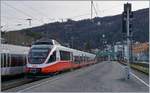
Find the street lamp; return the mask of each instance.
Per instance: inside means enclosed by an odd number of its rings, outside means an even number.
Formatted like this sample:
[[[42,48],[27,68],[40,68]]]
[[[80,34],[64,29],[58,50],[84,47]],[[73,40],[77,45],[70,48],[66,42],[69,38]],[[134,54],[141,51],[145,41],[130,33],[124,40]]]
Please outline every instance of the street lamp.
[[[31,27],[31,23],[32,19],[30,18],[24,20],[30,21],[29,22],[29,27]]]
[[[106,44],[105,39],[105,34],[102,35],[103,41],[103,50],[105,47],[105,42]]]
[[[74,41],[74,37],[72,35],[71,39],[72,49],[74,45],[74,43],[73,45]]]
[[[105,34],[103,34],[102,37],[105,38]]]

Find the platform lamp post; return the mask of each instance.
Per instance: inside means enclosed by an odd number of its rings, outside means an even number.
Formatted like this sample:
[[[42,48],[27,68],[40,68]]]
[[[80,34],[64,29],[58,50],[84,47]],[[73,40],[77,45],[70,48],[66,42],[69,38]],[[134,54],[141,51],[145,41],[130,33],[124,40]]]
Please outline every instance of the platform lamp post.
[[[2,27],[4,26],[0,26],[0,49],[2,47],[1,44],[1,39],[2,41],[1,37]],[[1,54],[2,50],[0,50],[0,60],[1,58]],[[0,67],[2,65],[0,61]],[[0,81],[1,81],[1,80],[0,79]]]
[[[103,39],[103,50],[105,47],[105,34],[102,34],[102,39],[103,37],[102,41]]]
[[[29,21],[29,25],[31,28],[31,23],[32,19],[30,18],[29,18],[25,20]]]
[[[74,37],[72,35],[71,40],[71,47],[74,48]]]
[[[1,48],[1,43],[2,41],[1,42],[2,38],[1,34],[3,26],[0,26],[0,46]]]

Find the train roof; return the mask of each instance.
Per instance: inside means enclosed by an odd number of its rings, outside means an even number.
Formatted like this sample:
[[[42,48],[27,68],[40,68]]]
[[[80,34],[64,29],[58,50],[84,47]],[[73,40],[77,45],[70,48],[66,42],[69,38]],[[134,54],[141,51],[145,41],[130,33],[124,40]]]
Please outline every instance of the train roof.
[[[67,50],[70,51],[79,52],[77,53],[81,54],[83,53],[87,55],[96,56],[95,54],[90,53],[82,51],[76,49],[68,48],[70,47],[60,46],[55,46],[59,48],[67,51]]]
[[[38,40],[32,44],[32,47],[39,45],[39,46],[48,45],[53,45],[60,49],[68,51],[71,51],[78,54],[79,53],[80,54],[84,54],[82,53],[86,54],[84,55],[95,56],[95,54],[90,53],[78,50],[67,47],[63,46],[55,40],[53,39],[42,38]]]
[[[53,39],[42,38],[38,40],[31,45],[62,45],[60,43]]]
[[[27,54],[29,51],[29,47],[16,45],[8,44],[1,44],[0,49],[0,53],[4,53],[17,54]]]

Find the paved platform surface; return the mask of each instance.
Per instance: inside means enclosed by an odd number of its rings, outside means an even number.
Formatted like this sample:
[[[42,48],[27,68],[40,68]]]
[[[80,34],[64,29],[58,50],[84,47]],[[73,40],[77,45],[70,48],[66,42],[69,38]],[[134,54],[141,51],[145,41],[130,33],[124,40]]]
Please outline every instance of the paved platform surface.
[[[7,92],[148,92],[149,87],[133,76],[132,75],[131,79],[127,80],[124,78],[123,70],[124,71],[122,66],[117,62],[107,61],[86,67],[63,74],[49,78],[44,79],[30,84],[22,85],[22,86],[7,90]],[[132,71],[135,75],[139,76],[147,85],[148,83],[148,76],[145,75],[136,71]]]

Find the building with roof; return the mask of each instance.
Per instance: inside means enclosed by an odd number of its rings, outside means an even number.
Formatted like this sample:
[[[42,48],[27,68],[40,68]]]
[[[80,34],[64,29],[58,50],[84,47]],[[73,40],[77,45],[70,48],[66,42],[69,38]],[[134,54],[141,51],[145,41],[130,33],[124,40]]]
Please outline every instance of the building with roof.
[[[144,42],[146,43],[135,43],[133,46],[133,53],[134,61],[140,61],[149,62],[149,46],[148,42]]]

